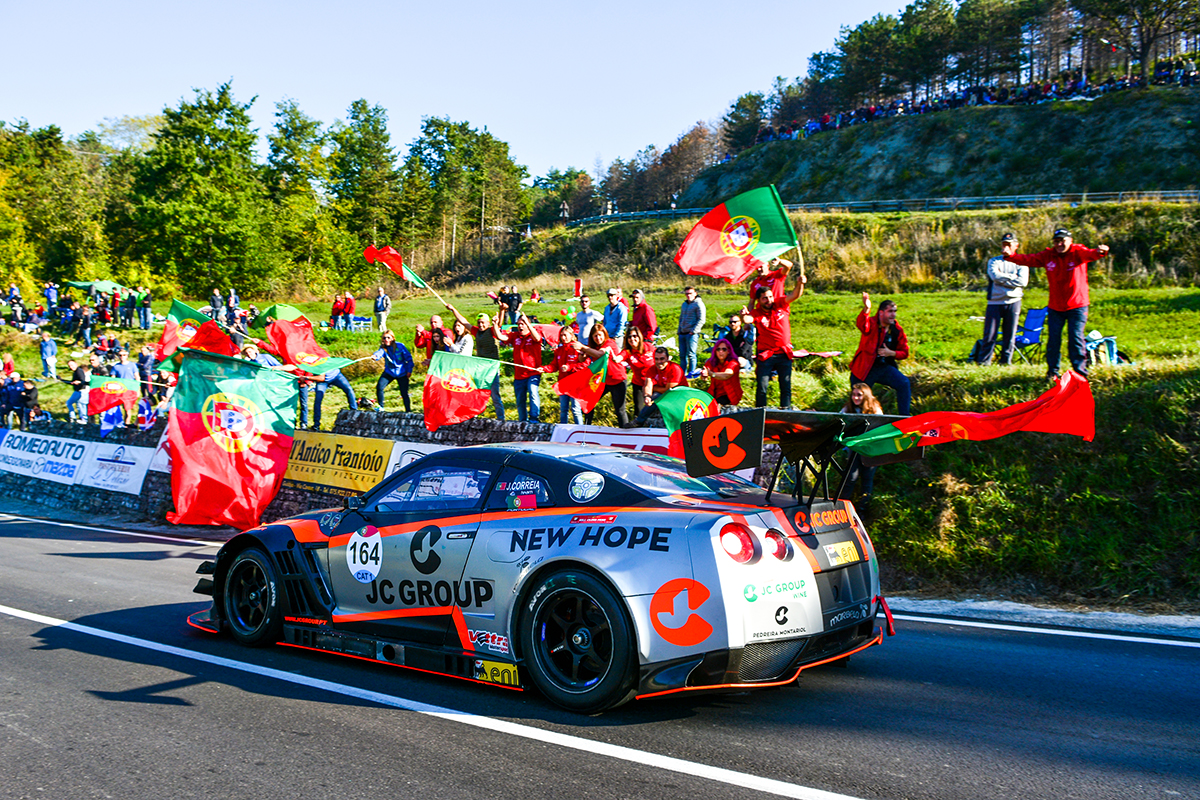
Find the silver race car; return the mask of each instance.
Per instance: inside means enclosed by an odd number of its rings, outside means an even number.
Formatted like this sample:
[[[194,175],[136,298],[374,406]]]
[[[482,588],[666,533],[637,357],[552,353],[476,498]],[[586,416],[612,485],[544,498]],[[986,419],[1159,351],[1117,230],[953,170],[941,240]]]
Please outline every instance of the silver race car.
[[[236,536],[198,570],[204,576],[195,591],[213,596],[212,607],[188,619],[195,628],[228,633],[244,645],[280,644],[341,654],[516,689],[535,687],[553,702],[577,712],[595,712],[638,698],[682,692],[778,686],[795,680],[802,669],[848,657],[882,641],[875,615],[887,607],[881,596],[876,558],[869,536],[850,501],[837,499],[849,471],[835,467],[831,430],[848,427],[843,416],[772,412],[765,436],[778,439],[795,471],[791,496],[771,492],[729,473],[762,452],[762,409],[756,427],[732,437],[729,424],[715,433],[691,428],[742,414],[685,424],[692,473],[721,472],[693,477],[679,459],[624,450],[541,443],[501,444],[446,450],[423,457],[344,506],[268,524]],[[844,478],[836,490],[804,495],[803,485],[828,486],[830,474]],[[693,450],[709,463],[695,469]]]

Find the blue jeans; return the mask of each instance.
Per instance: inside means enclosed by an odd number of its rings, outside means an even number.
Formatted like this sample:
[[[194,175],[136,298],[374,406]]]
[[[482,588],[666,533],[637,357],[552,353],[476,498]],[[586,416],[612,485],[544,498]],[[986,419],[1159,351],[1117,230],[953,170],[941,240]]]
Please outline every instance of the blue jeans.
[[[902,416],[910,415],[911,393],[910,380],[894,366],[886,365],[874,366],[862,382],[870,386],[881,383],[891,388],[896,392],[898,405],[898,414]],[[851,387],[859,381],[852,373],[850,379]]]
[[[505,418],[505,411],[500,391],[499,374],[492,383],[491,390],[492,403],[496,419],[503,421]]]
[[[698,338],[696,334],[691,334],[679,333],[678,335],[681,365],[685,375],[689,375],[697,370],[697,358]]]
[[[298,386],[299,402],[299,422],[297,428],[308,428],[308,408],[309,386],[302,384]]]
[[[1064,323],[1067,327],[1068,345],[1068,354],[1072,369],[1087,377],[1087,361],[1085,337],[1084,331],[1088,316],[1088,305],[1062,312],[1058,312],[1052,309],[1048,310],[1046,326],[1047,338],[1045,352],[1049,375],[1059,373],[1062,337]]]
[[[385,388],[391,382],[395,381],[402,399],[404,406],[406,412],[411,412],[411,402],[409,392],[409,383],[410,375],[407,374],[389,377],[386,373],[378,379],[376,387],[377,399],[377,403],[380,410],[383,410],[385,398]]]
[[[570,421],[577,425],[583,423],[581,407],[578,400],[565,394],[560,396],[559,402],[560,410],[560,424],[564,424],[568,423],[568,413],[571,417]]]
[[[148,330],[150,327],[150,314],[151,308],[139,305],[138,310],[139,321],[141,329]]]
[[[528,420],[536,422],[540,420],[540,399],[539,395],[540,375],[535,375],[528,378],[514,380],[514,389],[516,398],[518,421],[523,422]],[[526,397],[528,400],[528,414],[526,413],[527,409]]]
[[[779,353],[763,361],[758,361],[755,366],[756,382],[757,383],[755,405],[763,408],[767,402],[767,395],[772,374],[777,373],[779,378],[780,394],[779,408],[785,408],[791,405],[792,396],[791,387],[793,365],[792,360],[786,353]]]
[[[84,395],[82,391],[74,391],[67,402],[68,416],[70,421],[86,419],[86,404],[84,401]]]
[[[329,388],[336,387],[342,390],[346,395],[348,402],[348,407],[352,410],[357,408],[355,394],[349,382],[343,374],[339,373],[336,377],[329,381],[323,381],[315,384],[315,397],[313,411],[313,421],[315,426],[319,428],[321,424],[321,412],[324,395]]]

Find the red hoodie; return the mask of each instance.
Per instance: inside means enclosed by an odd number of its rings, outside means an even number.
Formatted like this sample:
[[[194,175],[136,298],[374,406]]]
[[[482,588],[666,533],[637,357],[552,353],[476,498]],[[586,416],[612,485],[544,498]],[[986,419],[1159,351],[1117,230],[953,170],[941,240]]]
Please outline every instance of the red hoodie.
[[[1089,305],[1089,290],[1087,276],[1087,264],[1104,257],[1107,253],[1073,243],[1064,254],[1059,254],[1053,246],[1034,254],[1017,254],[1005,256],[1005,260],[1024,266],[1046,269],[1049,291],[1048,307],[1058,313]]]

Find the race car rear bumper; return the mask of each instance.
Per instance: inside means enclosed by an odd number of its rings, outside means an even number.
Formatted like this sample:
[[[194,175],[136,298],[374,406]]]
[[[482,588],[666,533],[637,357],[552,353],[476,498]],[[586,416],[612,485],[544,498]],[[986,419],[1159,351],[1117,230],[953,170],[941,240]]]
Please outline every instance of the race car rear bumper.
[[[795,681],[803,670],[837,661],[882,642],[883,630],[875,627],[873,616],[857,624],[812,637],[749,645],[744,648],[716,651],[701,656],[643,667],[637,695],[638,699],[686,691],[714,691],[726,689],[748,689],[782,685]]]

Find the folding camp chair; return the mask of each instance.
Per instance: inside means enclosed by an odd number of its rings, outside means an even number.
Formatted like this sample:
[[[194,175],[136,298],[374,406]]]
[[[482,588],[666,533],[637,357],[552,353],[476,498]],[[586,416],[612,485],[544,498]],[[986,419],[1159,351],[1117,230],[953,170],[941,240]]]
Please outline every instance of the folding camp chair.
[[[370,317],[350,316],[350,330],[356,332],[370,332],[372,321]]]
[[[1024,323],[1018,327],[1015,342],[1015,352],[1028,364],[1032,363],[1031,356],[1036,358],[1041,355],[1043,346],[1042,337],[1048,312],[1047,308],[1027,310]]]

